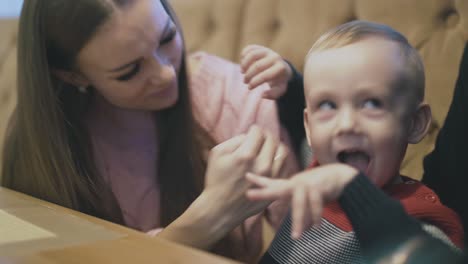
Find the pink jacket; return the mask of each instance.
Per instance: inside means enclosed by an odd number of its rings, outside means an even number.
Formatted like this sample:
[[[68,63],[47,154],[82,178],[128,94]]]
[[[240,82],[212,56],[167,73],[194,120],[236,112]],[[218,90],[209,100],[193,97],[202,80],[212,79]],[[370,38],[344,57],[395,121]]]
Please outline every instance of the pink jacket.
[[[252,124],[257,124],[279,137],[279,123],[276,104],[273,100],[262,99],[261,95],[262,91],[269,88],[267,84],[250,91],[243,82],[243,76],[238,65],[218,57],[213,56],[199,51],[190,58],[198,61],[198,66],[196,71],[191,73],[191,90],[194,110],[196,119],[210,134],[218,142],[222,142],[234,136],[247,131]]]

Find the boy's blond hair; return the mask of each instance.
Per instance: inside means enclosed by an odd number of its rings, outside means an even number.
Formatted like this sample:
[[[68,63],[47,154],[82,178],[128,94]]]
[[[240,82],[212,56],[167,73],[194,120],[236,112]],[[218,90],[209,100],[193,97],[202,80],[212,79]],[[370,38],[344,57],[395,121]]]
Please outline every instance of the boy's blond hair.
[[[400,47],[402,57],[404,60],[405,69],[403,71],[403,75],[400,81],[397,85],[403,91],[411,91],[411,93],[404,92],[410,97],[410,102],[416,106],[420,104],[424,98],[425,81],[424,68],[422,60],[417,51],[402,34],[386,25],[365,21],[356,20],[341,25],[323,34],[314,44],[307,54],[305,62],[307,63],[311,54],[317,52],[346,46],[367,38],[378,37],[391,41],[397,42]]]

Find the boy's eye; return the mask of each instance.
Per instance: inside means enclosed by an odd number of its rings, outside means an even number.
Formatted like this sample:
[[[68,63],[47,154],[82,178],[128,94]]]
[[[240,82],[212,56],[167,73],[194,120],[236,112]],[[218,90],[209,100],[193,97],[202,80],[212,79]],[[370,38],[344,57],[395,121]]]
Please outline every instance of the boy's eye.
[[[140,62],[137,62],[129,72],[122,75],[116,78],[119,81],[127,81],[131,79],[135,76],[137,75],[140,70],[141,64]]]
[[[320,110],[331,110],[336,108],[336,104],[334,102],[328,101],[323,101],[319,103],[318,108]]]
[[[374,99],[369,99],[364,101],[363,107],[365,108],[372,109],[378,109],[382,107],[382,102],[380,100],[373,98]]]

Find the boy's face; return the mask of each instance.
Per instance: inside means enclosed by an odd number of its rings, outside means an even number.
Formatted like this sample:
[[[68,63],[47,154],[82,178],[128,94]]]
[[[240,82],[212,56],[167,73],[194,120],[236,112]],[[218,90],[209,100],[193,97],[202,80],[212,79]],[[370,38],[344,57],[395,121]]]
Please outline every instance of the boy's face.
[[[411,120],[408,116],[408,103],[403,102],[402,97],[397,95],[395,87],[399,83],[404,63],[397,43],[377,38],[368,38],[340,48],[325,50],[311,54],[306,64],[304,77],[306,100],[307,107],[304,111],[304,122],[309,143],[318,162],[322,164],[337,162],[347,163],[365,173],[380,187],[399,176],[399,167],[405,153],[408,142],[408,135],[411,125]]]

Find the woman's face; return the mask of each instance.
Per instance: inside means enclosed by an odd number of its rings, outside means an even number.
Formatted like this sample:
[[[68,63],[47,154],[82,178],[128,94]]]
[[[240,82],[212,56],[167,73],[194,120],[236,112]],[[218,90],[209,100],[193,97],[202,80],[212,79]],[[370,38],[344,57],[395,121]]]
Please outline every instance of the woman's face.
[[[93,86],[100,95],[110,103],[118,107],[135,110],[160,110],[173,106],[179,97],[177,77],[181,63],[183,46],[181,37],[174,23],[171,19],[159,0],[137,0],[126,7],[116,10],[95,35],[84,47],[78,55],[77,61],[79,70],[88,84]]]

